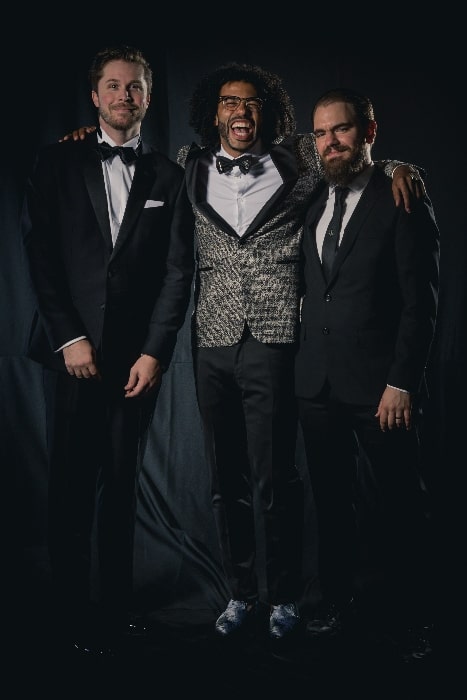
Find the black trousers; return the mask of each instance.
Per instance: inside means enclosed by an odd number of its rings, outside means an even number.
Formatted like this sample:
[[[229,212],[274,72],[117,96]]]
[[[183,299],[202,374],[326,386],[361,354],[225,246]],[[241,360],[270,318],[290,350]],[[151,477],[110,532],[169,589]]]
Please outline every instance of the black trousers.
[[[433,577],[429,507],[420,477],[420,448],[416,423],[416,411],[412,412],[415,425],[408,431],[402,428],[382,432],[375,416],[377,407],[346,404],[334,399],[330,391],[314,400],[298,399],[298,407],[318,524],[318,553],[320,585],[324,598],[340,604],[355,594],[356,576],[360,564],[367,568],[367,574],[374,585],[368,582],[369,599],[392,620],[403,622],[412,618],[414,623],[427,616],[433,602],[431,598]]]
[[[92,600],[98,600],[103,611],[115,623],[130,610],[133,576],[133,547],[137,481],[148,431],[156,399],[155,395],[141,399],[124,399],[123,377],[107,380],[77,379],[65,373],[47,372],[46,389],[50,461],[48,504],[48,542],[53,579],[59,604],[79,619]],[[98,576],[97,587],[91,583],[94,522],[97,534]]]
[[[295,345],[260,343],[247,331],[240,342],[230,347],[198,348],[195,353],[195,371],[198,400],[204,433],[206,453],[212,476],[211,486],[212,500],[224,565],[230,585],[232,598],[251,601],[259,598],[258,573],[258,542],[263,542],[264,578],[269,604],[295,601],[298,593],[302,552],[303,488],[295,464],[297,416],[293,391],[293,368]]]

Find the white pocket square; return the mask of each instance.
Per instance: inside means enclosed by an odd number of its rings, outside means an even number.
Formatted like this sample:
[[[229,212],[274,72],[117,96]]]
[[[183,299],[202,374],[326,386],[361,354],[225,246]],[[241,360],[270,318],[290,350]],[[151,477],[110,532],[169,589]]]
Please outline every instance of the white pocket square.
[[[159,207],[164,205],[164,203],[163,201],[155,200],[148,199],[145,203],[144,208],[146,208]]]

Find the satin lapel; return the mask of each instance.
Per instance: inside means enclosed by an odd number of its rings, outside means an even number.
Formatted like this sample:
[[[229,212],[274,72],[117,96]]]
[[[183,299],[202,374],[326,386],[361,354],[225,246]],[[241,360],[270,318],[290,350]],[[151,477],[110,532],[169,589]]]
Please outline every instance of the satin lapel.
[[[153,183],[157,176],[157,167],[154,162],[153,156],[148,153],[140,156],[135,165],[135,171],[124,215],[112,255],[112,259],[118,253],[124,243],[132,232],[148,198]]]
[[[383,188],[385,176],[376,169],[362,194],[360,199],[352,215],[345,228],[343,237],[335,258],[330,281],[334,278],[343,262],[350,253],[361,230],[370,213],[376,204],[378,199],[378,192]]]
[[[238,234],[211,206],[205,202],[199,202],[197,206],[200,211],[208,218],[219,228],[230,235],[238,238]]]
[[[218,227],[230,235],[238,237],[236,232],[206,201],[206,193],[202,192],[200,188],[196,189],[196,185],[199,181],[199,176],[200,160],[201,156],[207,152],[207,149],[200,149],[199,147],[193,146],[188,155],[185,165],[185,174],[188,196],[191,202],[198,210]]]
[[[110,250],[112,247],[112,241],[107,201],[101,163],[100,158],[93,148],[85,150],[85,154],[83,158],[83,175],[91,202],[95,212],[99,227],[106,242]]]
[[[273,161],[282,177],[283,183],[263,207],[248,228],[244,235],[244,239],[253,233],[269,220],[272,211],[278,202],[283,201],[296,184],[299,175],[297,165],[297,160],[291,146],[287,146],[289,142],[285,141],[272,147],[270,153]]]

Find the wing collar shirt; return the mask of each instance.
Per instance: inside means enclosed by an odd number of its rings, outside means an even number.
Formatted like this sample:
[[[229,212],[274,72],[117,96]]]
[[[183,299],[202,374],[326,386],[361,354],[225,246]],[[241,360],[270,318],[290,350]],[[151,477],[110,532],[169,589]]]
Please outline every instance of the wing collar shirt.
[[[269,153],[258,154],[254,149],[241,155],[253,155],[256,159],[248,173],[243,174],[237,166],[231,172],[219,174],[216,167],[216,156],[220,155],[228,158],[232,158],[222,147],[215,155],[209,154],[206,175],[206,201],[236,232],[240,237],[244,234],[258,213],[281,185],[282,179]]]

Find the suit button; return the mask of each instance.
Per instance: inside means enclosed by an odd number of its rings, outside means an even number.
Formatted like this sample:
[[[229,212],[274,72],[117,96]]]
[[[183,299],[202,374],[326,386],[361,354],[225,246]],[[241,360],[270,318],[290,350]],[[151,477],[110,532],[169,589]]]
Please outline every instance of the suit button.
[[[103,311],[105,311],[105,304],[101,304],[100,309]]]
[[[322,334],[324,335],[328,335],[330,332],[329,328],[325,327],[322,330]]]
[[[330,294],[326,294],[324,298],[324,299],[326,302],[330,302],[332,300],[332,296]]]

